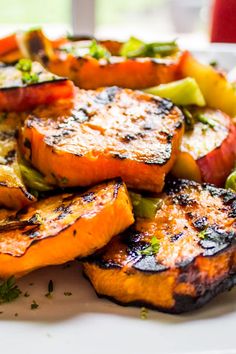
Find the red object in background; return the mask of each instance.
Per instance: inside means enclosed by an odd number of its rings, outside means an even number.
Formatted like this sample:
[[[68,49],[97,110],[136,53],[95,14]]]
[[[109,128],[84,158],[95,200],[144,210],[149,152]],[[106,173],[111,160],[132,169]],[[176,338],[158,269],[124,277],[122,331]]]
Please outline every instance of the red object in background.
[[[213,5],[212,17],[211,34],[211,42],[215,42],[236,43],[236,0],[214,0]]]

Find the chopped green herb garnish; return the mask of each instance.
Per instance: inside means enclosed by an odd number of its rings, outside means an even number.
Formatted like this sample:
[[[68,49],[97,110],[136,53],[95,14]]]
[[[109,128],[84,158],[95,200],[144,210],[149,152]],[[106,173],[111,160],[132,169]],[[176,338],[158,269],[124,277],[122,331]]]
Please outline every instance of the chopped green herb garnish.
[[[35,73],[24,72],[23,74],[22,72],[22,82],[25,84],[31,84],[38,83],[39,79],[39,76]]]
[[[34,299],[31,305],[31,310],[37,309],[39,306]]]
[[[13,276],[6,280],[1,283],[0,284],[0,304],[13,301],[14,300],[19,297],[20,293],[21,295],[21,291],[18,287],[15,282],[15,278]]]
[[[24,293],[24,297],[26,297],[26,298],[30,296],[30,295],[27,291]]]
[[[194,125],[194,118],[190,111],[185,107],[184,108],[183,106],[182,111],[184,115],[185,121],[185,130],[188,131],[193,129]]]
[[[214,120],[210,118],[205,115],[201,114],[196,114],[198,115],[195,115],[196,120],[197,120],[202,123],[205,124],[209,125],[212,128],[214,128],[216,124]]]
[[[150,244],[150,246],[149,246],[143,250],[140,251],[140,254],[149,256],[156,255],[158,252],[160,248],[160,243],[158,239],[154,236],[155,237],[152,237]]]
[[[96,59],[100,59],[104,58],[108,59],[111,55],[109,51],[103,46],[99,44],[98,44],[96,40],[92,40],[92,41],[89,47],[89,55]]]
[[[142,320],[146,320],[148,317],[148,310],[144,307],[143,306],[140,310],[140,317]]]
[[[163,202],[160,198],[158,198],[142,197],[141,194],[130,192],[131,201],[132,201],[134,213],[136,217],[148,218],[152,218],[155,217],[157,210],[162,208]]]
[[[73,294],[70,292],[64,292],[64,296],[71,296]]]
[[[179,49],[177,44],[176,41],[166,42],[160,42],[146,43],[134,37],[131,37],[128,41],[124,43],[120,51],[120,55],[123,56],[130,58],[139,57],[162,57],[170,55],[176,53]]]
[[[201,239],[205,239],[205,238],[207,234],[207,230],[205,230],[207,229],[203,230],[198,233],[198,237]]]
[[[16,65],[16,68],[21,71],[24,72],[30,72],[32,69],[32,61],[29,59],[20,59]]]
[[[48,291],[45,296],[49,298],[53,297],[52,296],[52,294],[54,290],[54,285],[52,280],[50,280],[48,284]]]
[[[209,63],[209,65],[215,68],[216,67],[219,65],[217,61],[215,60],[211,60]]]

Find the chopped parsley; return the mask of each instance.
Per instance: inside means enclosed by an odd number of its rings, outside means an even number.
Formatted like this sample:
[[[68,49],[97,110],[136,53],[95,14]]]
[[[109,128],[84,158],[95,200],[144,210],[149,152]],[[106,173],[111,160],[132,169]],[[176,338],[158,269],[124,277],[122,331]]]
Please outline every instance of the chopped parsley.
[[[52,280],[50,280],[48,284],[48,291],[45,296],[49,298],[53,297],[52,296],[52,294],[54,290],[54,284]]]
[[[146,320],[148,317],[148,310],[144,307],[143,306],[140,310],[140,317],[142,320]]]
[[[39,306],[34,299],[33,302],[31,304],[31,310],[37,309]]]
[[[108,59],[111,55],[109,51],[103,46],[99,44],[98,44],[96,40],[92,40],[92,41],[89,47],[89,55],[96,59],[100,59],[104,58]]]
[[[177,41],[165,42],[160,42],[146,43],[134,37],[130,37],[130,39],[122,45],[122,47],[120,51],[120,55],[126,57],[130,58],[141,57],[162,57],[174,54],[175,53],[179,50],[178,46],[176,42]]]
[[[0,304],[10,302],[18,298],[21,293],[21,291],[18,287],[15,282],[15,278],[13,276],[6,280],[1,283],[0,284]]]
[[[153,236],[150,242],[150,246],[149,246],[146,248],[140,251],[140,254],[143,255],[149,256],[156,255],[158,252],[160,248],[160,243],[158,239],[154,236],[154,238]]]
[[[38,83],[39,79],[39,76],[35,73],[25,72],[23,73],[22,74],[22,82],[25,84],[31,84]]]
[[[32,72],[32,61],[29,59],[20,59],[16,65],[16,68],[20,71],[22,72],[22,82],[25,84],[33,84],[38,82],[39,80],[39,76],[35,73]]]
[[[207,229],[206,229],[204,230],[203,230],[198,233],[198,237],[201,239],[205,239],[205,238],[207,235]]]
[[[73,294],[70,292],[64,292],[64,296],[71,296]]]
[[[197,114],[195,117],[198,121],[204,124],[208,125],[212,128],[214,128],[216,124],[214,120],[210,118],[205,115],[201,114]]]
[[[21,71],[24,72],[30,72],[32,69],[32,61],[29,59],[20,59],[16,65],[16,68]]]

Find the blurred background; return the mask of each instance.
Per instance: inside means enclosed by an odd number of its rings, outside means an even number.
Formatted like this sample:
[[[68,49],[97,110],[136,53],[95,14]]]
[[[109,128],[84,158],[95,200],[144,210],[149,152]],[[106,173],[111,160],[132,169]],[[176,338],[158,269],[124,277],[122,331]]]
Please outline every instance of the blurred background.
[[[131,34],[145,40],[173,39],[173,37],[179,37],[183,43],[192,47],[206,44],[210,38],[212,17],[213,3],[234,3],[236,6],[236,0],[134,0],[30,0],[0,0],[0,25],[1,37],[15,30],[24,29],[31,27],[40,26],[44,27],[47,33],[53,37],[66,33],[83,34],[93,34],[101,38],[108,38],[127,39]]]

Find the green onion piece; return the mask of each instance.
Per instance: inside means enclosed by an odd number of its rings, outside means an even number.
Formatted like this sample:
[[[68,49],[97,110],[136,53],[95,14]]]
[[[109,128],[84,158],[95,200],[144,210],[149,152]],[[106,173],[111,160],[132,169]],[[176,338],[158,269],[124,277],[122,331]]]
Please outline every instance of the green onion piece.
[[[184,106],[189,105],[205,106],[205,100],[201,91],[195,79],[188,77],[187,78],[169,83],[160,85],[143,90],[144,92],[155,95],[165,98],[169,99],[175,104]]]
[[[33,84],[38,82],[39,80],[39,76],[35,73],[23,72],[22,75],[22,82],[25,84]]]
[[[165,42],[161,42],[145,43],[142,41],[134,37],[130,37],[130,39],[122,45],[120,52],[120,55],[126,57],[130,58],[141,57],[162,57],[174,54],[175,53],[179,50],[178,46],[176,42],[177,41]]]
[[[42,174],[34,169],[28,164],[24,161],[21,161],[20,164],[20,170],[24,181],[26,185],[34,190],[42,192],[48,191],[53,189],[53,187],[46,182]]]
[[[216,124],[214,120],[210,118],[203,114],[197,114],[196,116],[195,114],[195,119],[199,121],[204,124],[208,125],[212,128],[214,128]]]
[[[160,248],[160,243],[158,239],[154,236],[154,238],[153,236],[150,242],[150,246],[149,246],[146,248],[140,251],[140,254],[148,256],[156,255],[158,252]]]
[[[163,203],[161,199],[159,198],[142,197],[139,193],[129,192],[133,206],[133,210],[136,217],[149,218],[154,218],[156,214],[157,210],[161,208]]]
[[[16,65],[16,68],[21,71],[24,72],[30,72],[32,68],[32,61],[29,59],[20,59]]]
[[[129,57],[130,52],[131,54],[132,56],[132,53],[138,50],[143,46],[146,44],[144,42],[140,40],[135,37],[130,37],[130,39],[122,45],[120,52],[120,55],[125,57]]]
[[[109,58],[111,55],[109,51],[103,46],[98,44],[96,40],[92,40],[92,41],[89,47],[89,55],[96,59],[107,58]]]
[[[235,193],[236,191],[236,168],[228,177],[225,184],[225,188],[233,190]]]
[[[194,118],[192,114],[186,107],[182,107],[182,111],[184,115],[185,121],[185,131],[188,131],[193,130],[194,124],[195,123]]]

